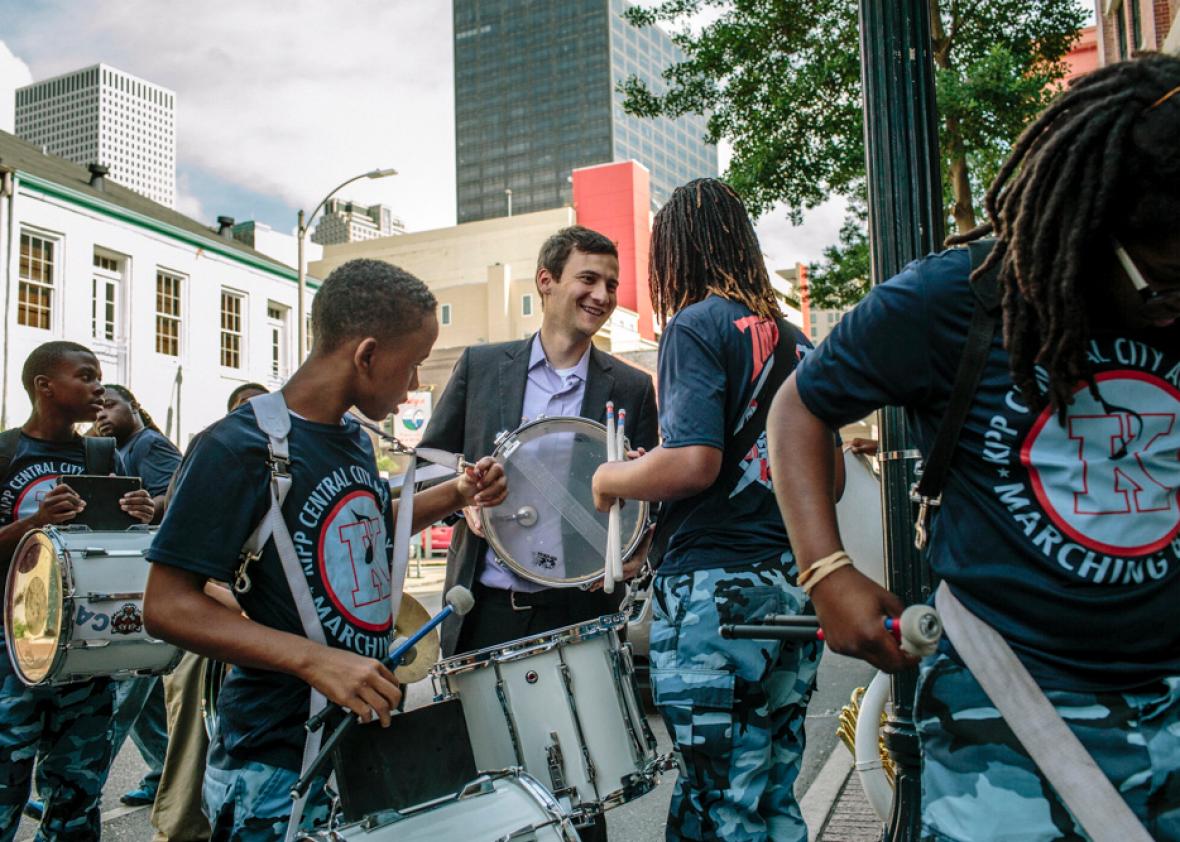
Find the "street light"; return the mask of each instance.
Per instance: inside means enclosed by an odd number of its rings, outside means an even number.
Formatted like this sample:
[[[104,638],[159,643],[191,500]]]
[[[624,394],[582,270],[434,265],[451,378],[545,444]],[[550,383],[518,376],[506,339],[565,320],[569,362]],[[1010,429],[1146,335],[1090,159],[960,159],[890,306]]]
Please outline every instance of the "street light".
[[[325,196],[306,219],[302,208],[297,213],[297,261],[298,265],[297,332],[298,341],[297,362],[302,363],[306,354],[306,320],[305,299],[306,277],[304,257],[304,240],[309,226],[317,214],[332,197],[344,187],[363,178],[378,179],[398,175],[397,170],[392,168],[373,170],[348,179],[336,187]]]

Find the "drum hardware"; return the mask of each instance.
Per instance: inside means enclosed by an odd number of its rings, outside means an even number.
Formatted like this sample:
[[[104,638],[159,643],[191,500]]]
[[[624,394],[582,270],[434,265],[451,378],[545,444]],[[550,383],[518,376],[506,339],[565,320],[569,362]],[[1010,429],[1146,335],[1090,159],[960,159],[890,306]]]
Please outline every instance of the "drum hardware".
[[[567,789],[565,779],[564,760],[557,731],[550,731],[550,744],[546,750],[548,761],[548,768],[552,785],[551,790],[556,797],[561,797],[569,793]]]
[[[144,596],[142,592],[116,592],[114,593],[93,593],[89,594],[90,599],[95,602],[108,601],[114,601],[134,599],[140,599]]]
[[[571,713],[577,737],[581,750],[583,765],[588,781],[594,789],[595,801],[600,800],[597,783],[597,774],[595,766],[591,758],[589,744],[586,738],[574,694],[573,679],[569,665],[566,661],[564,649],[560,648],[556,649],[559,660],[559,669],[566,691],[567,702]]]
[[[417,457],[431,463],[450,468],[457,474],[466,469],[475,467],[475,463],[468,462],[461,454],[457,454],[437,448],[413,448],[405,445],[394,436],[379,427],[359,417],[354,413],[348,412],[346,416],[393,446],[393,452]]]
[[[516,521],[523,527],[531,527],[536,524],[538,517],[536,509],[531,506],[521,506],[515,513],[503,515],[494,515],[493,518],[499,521]]]
[[[922,459],[921,451],[917,449],[904,449],[906,450],[888,451],[879,452],[876,456],[878,460],[883,462],[901,460]]]
[[[629,710],[623,709],[627,732],[631,739],[633,752],[635,760],[640,761],[646,757],[645,746],[649,752],[655,750],[657,742],[641,709]],[[621,685],[626,679],[631,682],[635,699],[639,699],[640,695],[635,680],[634,662],[630,643],[624,643],[621,648],[610,652],[612,670],[615,680]],[[636,730],[632,720],[632,716],[639,721],[644,742],[641,742],[640,734]],[[620,697],[619,704],[625,707],[628,702]]]

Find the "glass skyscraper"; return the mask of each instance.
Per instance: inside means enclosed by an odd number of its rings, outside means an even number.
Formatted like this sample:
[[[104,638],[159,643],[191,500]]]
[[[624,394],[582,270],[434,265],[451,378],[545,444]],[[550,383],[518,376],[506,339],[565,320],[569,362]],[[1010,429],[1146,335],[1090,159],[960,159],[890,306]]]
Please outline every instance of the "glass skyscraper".
[[[676,186],[694,178],[718,174],[716,146],[705,143],[705,118],[690,114],[675,120],[635,118],[624,113],[617,83],[635,74],[656,91],[663,92],[662,70],[682,59],[682,53],[659,27],[636,28],[620,17],[628,4],[621,0],[454,0],[454,36],[457,202],[459,223],[504,216],[510,201],[513,214],[548,209],[571,203],[570,171],[578,167],[634,158],[650,170],[653,205],[661,205]]]

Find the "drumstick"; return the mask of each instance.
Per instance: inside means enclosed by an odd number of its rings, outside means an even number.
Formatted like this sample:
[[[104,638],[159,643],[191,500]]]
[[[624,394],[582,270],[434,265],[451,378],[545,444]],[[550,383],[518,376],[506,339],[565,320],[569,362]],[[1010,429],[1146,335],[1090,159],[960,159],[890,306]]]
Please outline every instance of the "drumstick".
[[[613,594],[615,583],[615,567],[612,555],[615,542],[614,538],[618,529],[617,504],[613,504],[609,510],[607,534],[604,562],[604,583],[603,588],[606,594]],[[617,435],[613,402],[608,401],[606,405],[606,462],[612,462],[616,460]]]
[[[614,576],[619,582],[623,582],[623,564],[621,556],[621,500],[616,500],[612,508],[615,514],[615,527],[613,535],[612,558],[614,565]],[[617,416],[617,437],[615,449],[615,461],[625,461],[626,457],[624,429],[626,416],[625,409],[619,408]]]

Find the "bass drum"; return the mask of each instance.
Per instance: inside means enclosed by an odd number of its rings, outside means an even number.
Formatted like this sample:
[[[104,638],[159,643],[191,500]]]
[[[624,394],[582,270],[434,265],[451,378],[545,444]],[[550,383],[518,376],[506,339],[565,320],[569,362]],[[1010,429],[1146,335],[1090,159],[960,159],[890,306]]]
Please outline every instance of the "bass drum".
[[[596,511],[590,482],[595,471],[606,459],[606,426],[588,419],[562,416],[536,420],[498,438],[493,456],[503,465],[508,482],[507,498],[497,507],[480,509],[481,527],[497,559],[520,576],[550,587],[581,587],[604,577],[608,514]],[[643,501],[627,501],[620,511],[620,542],[624,561],[636,551],[646,533],[649,505]]]
[[[143,555],[155,533],[149,527],[135,527],[124,531],[98,532],[77,526],[40,528],[27,533],[18,544],[8,571],[4,605],[4,628],[8,654],[16,674],[25,685],[58,685],[105,676],[114,677],[167,673],[174,668],[182,653],[176,647],[148,635],[143,624],[143,597],[149,566]]]
[[[509,771],[479,777],[453,797],[405,811],[385,811],[339,828],[302,837],[305,842],[449,842],[500,842],[505,839],[523,842],[578,842],[579,838],[565,812],[551,794],[526,773]]]
[[[845,549],[853,560],[858,570],[884,587],[884,558],[881,486],[878,475],[868,457],[846,450],[843,455],[845,474],[845,491],[837,505],[837,518],[840,536]]]

